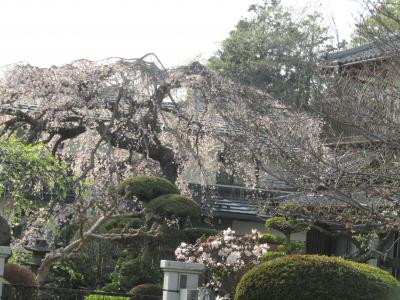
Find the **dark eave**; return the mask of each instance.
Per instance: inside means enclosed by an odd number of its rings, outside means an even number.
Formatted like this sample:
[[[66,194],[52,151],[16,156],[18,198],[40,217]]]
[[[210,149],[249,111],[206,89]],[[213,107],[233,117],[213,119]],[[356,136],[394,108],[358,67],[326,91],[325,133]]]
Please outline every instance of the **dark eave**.
[[[342,66],[352,64],[363,62],[372,61],[386,58],[388,55],[388,51],[385,51],[372,43],[368,43],[363,45],[349,49],[344,50],[330,53],[326,54],[324,58],[324,64],[328,67],[338,66]]]

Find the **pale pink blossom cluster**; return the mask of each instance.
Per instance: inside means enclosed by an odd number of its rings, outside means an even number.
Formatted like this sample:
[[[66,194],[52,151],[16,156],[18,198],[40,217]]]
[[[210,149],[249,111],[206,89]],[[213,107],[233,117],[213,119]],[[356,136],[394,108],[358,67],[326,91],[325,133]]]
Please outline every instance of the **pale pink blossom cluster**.
[[[251,234],[243,236],[236,235],[235,231],[229,228],[221,233],[222,234],[206,238],[200,239],[194,245],[183,243],[175,250],[176,259],[180,261],[204,263],[210,272],[211,276],[207,286],[211,288],[219,294],[229,296],[232,292],[241,276],[255,265],[260,263],[262,256],[268,251],[269,247],[267,244],[261,244],[259,240],[261,236],[256,230],[252,230]]]

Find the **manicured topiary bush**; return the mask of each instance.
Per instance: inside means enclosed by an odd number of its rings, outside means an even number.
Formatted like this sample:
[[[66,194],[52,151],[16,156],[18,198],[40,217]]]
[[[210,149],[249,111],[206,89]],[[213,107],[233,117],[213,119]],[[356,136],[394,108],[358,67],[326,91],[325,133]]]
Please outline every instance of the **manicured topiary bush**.
[[[8,292],[17,295],[17,299],[33,299],[36,295],[37,291],[36,287],[40,286],[39,285],[32,271],[22,266],[16,264],[10,263],[6,263],[4,269],[4,279],[9,283],[14,286],[15,292],[5,290],[7,295]]]
[[[33,272],[26,268],[17,264],[10,263],[6,263],[4,269],[4,277],[9,283],[17,285],[34,286],[34,287],[38,286],[38,283]]]
[[[140,201],[147,202],[161,195],[168,194],[178,194],[179,192],[178,188],[173,184],[169,181],[163,178],[158,177],[146,176],[136,176],[134,177],[129,177],[119,184],[117,190],[118,194],[123,196],[127,196],[128,198],[137,197]]]
[[[166,195],[162,195],[150,201],[146,206],[148,210],[153,212],[158,215],[166,217],[170,217],[173,216],[177,217],[184,218],[188,217],[195,218],[200,216],[200,207],[197,203],[185,196],[177,194],[168,194]]]
[[[159,300],[162,295],[162,289],[159,285],[151,284],[142,284],[133,288],[130,292],[133,295],[131,299],[134,300]]]
[[[273,259],[255,267],[243,276],[236,288],[235,300],[308,300],[312,299],[319,300],[391,300],[400,299],[399,284],[391,275],[384,271],[366,264],[355,263],[341,258],[311,255],[298,255],[296,256],[287,256]]]

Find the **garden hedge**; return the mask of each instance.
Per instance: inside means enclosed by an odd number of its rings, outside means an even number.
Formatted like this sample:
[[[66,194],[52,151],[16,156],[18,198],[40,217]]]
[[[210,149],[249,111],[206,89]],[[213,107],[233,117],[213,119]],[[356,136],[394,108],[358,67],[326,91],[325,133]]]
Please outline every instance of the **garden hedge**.
[[[162,295],[162,289],[159,285],[153,284],[142,284],[133,288],[130,292],[131,295],[132,293],[132,300],[159,300]]]
[[[118,185],[117,190],[118,194],[129,197],[137,197],[140,201],[147,202],[161,195],[168,194],[178,194],[179,192],[178,188],[172,183],[166,179],[158,177],[148,176],[136,176],[132,177],[128,177]]]
[[[161,216],[169,217],[173,216],[182,218],[189,217],[194,217],[192,218],[200,217],[200,206],[195,202],[189,198],[185,196],[177,194],[169,194],[167,195],[162,195],[152,200],[147,204],[146,208],[151,211]]]
[[[341,258],[312,255],[295,255],[272,259],[257,266],[243,276],[236,288],[235,300],[350,300],[391,300],[400,299],[399,284],[396,279],[386,272],[370,265],[352,262]]]

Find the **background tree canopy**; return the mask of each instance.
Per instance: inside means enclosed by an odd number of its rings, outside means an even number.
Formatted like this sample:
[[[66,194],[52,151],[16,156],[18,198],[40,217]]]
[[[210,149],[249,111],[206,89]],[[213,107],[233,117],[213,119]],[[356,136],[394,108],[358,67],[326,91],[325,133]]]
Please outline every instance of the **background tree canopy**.
[[[66,199],[67,193],[72,187],[70,185],[70,179],[63,163],[56,159],[42,143],[34,144],[27,144],[13,135],[7,138],[0,136],[0,213],[11,218],[14,213],[19,214],[22,209],[26,209],[34,204],[38,205],[43,200],[49,201],[54,200],[60,201]]]
[[[209,58],[209,67],[217,71],[221,74],[232,79],[267,91],[285,103],[296,108],[301,108],[308,105],[313,87],[313,76],[318,58],[325,49],[329,40],[327,28],[322,25],[322,17],[320,13],[303,11],[301,17],[295,17],[289,10],[285,8],[277,1],[265,1],[263,5],[252,5],[249,9],[253,14],[252,18],[240,20],[227,39],[222,42],[222,46],[215,56]]]
[[[382,42],[382,38],[388,42],[400,34],[400,0],[365,0],[364,3],[365,12],[361,17],[355,31],[352,36],[351,44],[355,46],[370,42]]]

